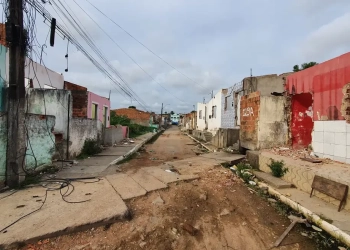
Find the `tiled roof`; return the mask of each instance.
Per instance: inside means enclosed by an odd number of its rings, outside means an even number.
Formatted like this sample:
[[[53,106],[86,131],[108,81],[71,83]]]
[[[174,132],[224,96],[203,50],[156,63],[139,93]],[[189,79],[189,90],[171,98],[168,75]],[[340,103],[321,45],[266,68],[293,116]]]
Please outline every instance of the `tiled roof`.
[[[150,113],[143,111],[131,108],[124,108],[120,109],[115,109],[110,111],[115,111],[117,115],[123,116],[123,115],[128,117],[129,119],[134,120],[149,120],[151,115]]]

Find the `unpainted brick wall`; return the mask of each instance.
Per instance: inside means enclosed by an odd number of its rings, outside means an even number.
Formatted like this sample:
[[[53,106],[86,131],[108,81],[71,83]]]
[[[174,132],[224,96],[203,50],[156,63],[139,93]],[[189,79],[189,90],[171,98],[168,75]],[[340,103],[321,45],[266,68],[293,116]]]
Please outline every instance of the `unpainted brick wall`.
[[[241,98],[240,115],[241,122],[240,129],[240,138],[241,146],[251,150],[255,150],[258,144],[258,125],[260,106],[260,92],[254,92]]]
[[[65,81],[64,84],[64,89],[67,90],[71,90],[72,96],[73,116],[74,117],[88,118],[87,117],[88,96],[87,88],[67,81]]]
[[[67,90],[73,90],[71,91],[77,90],[81,91],[85,91],[89,90],[87,88],[73,83],[66,81],[64,81],[64,89]]]

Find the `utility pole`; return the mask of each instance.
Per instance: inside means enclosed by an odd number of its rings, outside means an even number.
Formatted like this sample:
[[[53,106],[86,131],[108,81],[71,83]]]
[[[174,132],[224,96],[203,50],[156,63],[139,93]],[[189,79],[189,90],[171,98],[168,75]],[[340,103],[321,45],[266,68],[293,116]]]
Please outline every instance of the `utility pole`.
[[[7,41],[9,45],[9,86],[8,90],[7,117],[7,152],[6,185],[12,188],[19,186],[20,182],[24,180],[24,167],[26,151],[25,108],[25,88],[24,77],[25,55],[26,46],[25,43],[25,37],[26,35],[23,29],[23,0],[7,0],[9,8],[9,16],[7,17],[6,32]]]
[[[160,125],[161,127],[162,123],[163,117],[162,118],[163,110],[163,104],[162,102],[161,112],[161,116]]]

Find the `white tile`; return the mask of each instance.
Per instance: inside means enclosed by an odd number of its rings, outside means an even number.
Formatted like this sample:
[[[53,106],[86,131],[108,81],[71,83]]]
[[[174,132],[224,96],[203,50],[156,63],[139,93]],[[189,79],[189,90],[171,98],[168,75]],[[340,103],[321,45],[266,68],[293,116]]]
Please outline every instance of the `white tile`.
[[[334,144],[339,145],[346,145],[347,139],[347,133],[334,133]]]
[[[347,137],[346,142],[347,140],[347,145],[350,145],[350,132],[347,132],[346,139]]]
[[[335,144],[325,143],[323,145],[323,153],[327,155],[332,155],[333,157],[334,153],[334,145]]]
[[[336,133],[332,132],[324,132],[324,143],[326,143],[333,144],[334,142],[334,134]]]
[[[324,139],[324,133],[320,131],[314,131],[312,134],[312,141],[315,142],[319,142],[323,143]]]
[[[319,153],[323,154],[323,143],[321,142],[322,143],[318,142],[312,142],[312,146],[313,150],[315,153]]]
[[[346,130],[349,134],[350,132],[350,124],[348,123],[346,123]]]
[[[347,127],[346,126],[346,122],[343,120],[340,120],[336,121],[325,121],[324,124],[324,131],[327,132],[346,132]]]
[[[315,121],[314,124],[314,131],[315,131],[319,132],[324,131],[324,121]]]
[[[349,158],[350,158],[350,146],[347,146],[347,153],[346,157]]]
[[[350,158],[346,158],[346,163],[349,164],[350,164]]]
[[[344,157],[340,157],[334,156],[333,160],[344,163],[346,163],[346,160],[348,160]]]
[[[347,153],[347,147],[344,145],[334,145],[334,156],[339,157],[347,158],[346,157]]]
[[[323,155],[323,158],[327,158],[333,160],[334,156],[332,155],[325,155],[327,154]]]

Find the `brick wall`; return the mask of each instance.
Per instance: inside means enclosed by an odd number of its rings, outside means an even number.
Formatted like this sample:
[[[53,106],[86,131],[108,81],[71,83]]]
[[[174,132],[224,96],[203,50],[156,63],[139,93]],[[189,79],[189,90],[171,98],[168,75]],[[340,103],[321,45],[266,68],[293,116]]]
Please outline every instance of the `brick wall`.
[[[74,90],[70,92],[72,93],[72,95],[73,117],[78,117],[87,118],[88,99],[88,91]]]
[[[86,91],[89,90],[85,87],[69,82],[68,81],[64,81],[64,89],[69,90],[73,90]]]
[[[6,31],[5,24],[1,23],[0,24],[0,44],[6,47],[7,47],[6,38]]]
[[[73,117],[76,117],[87,118],[88,99],[88,95],[87,88],[67,81],[64,81],[64,89],[67,90],[71,90],[72,98],[73,113]]]
[[[248,149],[255,150],[258,146],[258,126],[260,106],[260,92],[254,92],[241,98],[240,111],[240,118],[241,122],[240,129],[240,138],[241,146]]]

